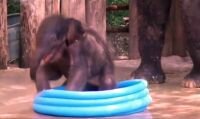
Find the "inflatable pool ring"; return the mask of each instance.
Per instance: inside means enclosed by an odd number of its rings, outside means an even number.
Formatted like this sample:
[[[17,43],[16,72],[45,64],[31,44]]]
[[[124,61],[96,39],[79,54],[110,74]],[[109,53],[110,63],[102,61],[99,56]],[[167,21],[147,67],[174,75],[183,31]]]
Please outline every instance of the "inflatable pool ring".
[[[139,80],[131,79],[133,80],[128,80],[119,82],[116,89],[103,91],[87,91],[83,92],[79,91],[68,91],[64,90],[64,87],[56,87],[58,88],[43,91],[37,95],[34,101],[33,107],[36,112],[43,114],[58,116],[77,117],[93,117],[114,116],[123,115],[135,113],[139,112],[144,111],[151,102],[151,98],[149,94],[149,91],[147,87],[147,82],[144,80]]]

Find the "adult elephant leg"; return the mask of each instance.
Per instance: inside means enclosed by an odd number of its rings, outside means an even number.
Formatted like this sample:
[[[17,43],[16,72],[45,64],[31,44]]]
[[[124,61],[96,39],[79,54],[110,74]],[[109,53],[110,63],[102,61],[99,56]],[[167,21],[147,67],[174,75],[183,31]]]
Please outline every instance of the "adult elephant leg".
[[[165,81],[165,75],[162,69],[161,64],[161,55],[164,43],[164,40],[165,28],[168,18],[170,9],[171,1],[172,0],[137,0],[138,12],[138,16],[139,44],[139,51],[141,58],[141,63],[137,69],[131,74],[136,78],[143,78],[147,80],[151,83],[164,83]]]
[[[200,17],[199,13],[200,9],[200,0],[192,0],[192,2],[189,0],[180,0],[180,5],[183,15],[183,19],[186,32],[187,41],[188,47],[188,51],[191,57],[193,63],[193,67],[191,71],[184,79],[182,83],[184,87],[189,88],[200,88]]]

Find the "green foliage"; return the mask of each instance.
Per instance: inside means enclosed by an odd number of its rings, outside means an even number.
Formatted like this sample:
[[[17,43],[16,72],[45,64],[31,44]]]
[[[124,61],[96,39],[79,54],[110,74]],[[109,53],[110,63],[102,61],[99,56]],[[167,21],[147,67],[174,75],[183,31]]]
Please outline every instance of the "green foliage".
[[[107,14],[107,24],[112,27],[117,27],[124,24],[123,19],[123,17],[127,17],[128,15],[128,11],[112,11],[108,13]],[[128,4],[128,0],[107,0],[107,5],[118,4],[125,5],[123,4]]]
[[[127,4],[128,2],[128,0],[107,0],[107,4],[109,5],[114,4]]]
[[[124,17],[128,16],[128,11],[114,11],[116,12],[111,12],[108,14],[107,15],[107,21],[110,26],[115,27],[122,25],[124,25],[123,18]]]
[[[8,10],[8,14],[15,13],[19,13],[20,11],[20,0],[8,0],[7,3]]]

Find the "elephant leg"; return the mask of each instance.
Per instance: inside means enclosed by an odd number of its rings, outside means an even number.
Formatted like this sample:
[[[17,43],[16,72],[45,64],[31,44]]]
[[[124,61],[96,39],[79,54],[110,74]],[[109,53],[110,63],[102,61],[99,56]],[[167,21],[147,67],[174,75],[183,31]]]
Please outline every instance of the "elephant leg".
[[[183,18],[184,26],[186,31],[187,43],[188,47],[188,51],[191,57],[193,64],[192,70],[191,71],[184,79],[182,83],[184,87],[189,88],[200,88],[200,17],[199,13],[200,9],[200,0],[192,0],[192,2],[189,0],[180,0],[179,2],[183,14]]]
[[[171,0],[139,0],[137,1],[138,11],[138,23],[139,47],[139,51],[141,58],[141,62],[139,66],[136,70],[132,72],[132,76],[135,78],[143,78],[147,80],[148,82],[153,83],[164,83],[165,81],[165,75],[162,69],[161,64],[161,55],[164,44],[164,37],[166,24],[168,20],[169,12],[170,10]]]

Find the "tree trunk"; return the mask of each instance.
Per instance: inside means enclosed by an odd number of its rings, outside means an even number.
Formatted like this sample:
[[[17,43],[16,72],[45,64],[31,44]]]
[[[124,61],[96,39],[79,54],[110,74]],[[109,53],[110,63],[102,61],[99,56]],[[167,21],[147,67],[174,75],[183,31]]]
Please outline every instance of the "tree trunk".
[[[8,43],[7,30],[7,0],[0,0],[0,69],[7,69],[8,54],[7,47]]]
[[[82,21],[82,23],[85,23],[85,0],[61,0],[61,14],[65,16],[66,17],[72,17],[78,20]]]
[[[33,57],[33,53],[35,49],[36,39],[36,34],[38,27],[40,23],[43,19],[45,15],[45,1],[43,0],[21,0],[21,39],[21,59],[20,66],[25,68],[29,66],[31,62],[30,61],[31,57]]]
[[[96,30],[100,35],[103,39],[106,39],[106,0],[86,0],[86,22],[88,26]]]
[[[45,15],[48,16],[55,14],[60,14],[60,2],[62,1],[58,0],[45,0]]]
[[[129,24],[129,45],[128,54],[130,59],[136,59],[140,57],[138,49],[138,42],[139,38],[138,33],[138,11],[137,0],[129,0],[129,19],[130,17]]]

